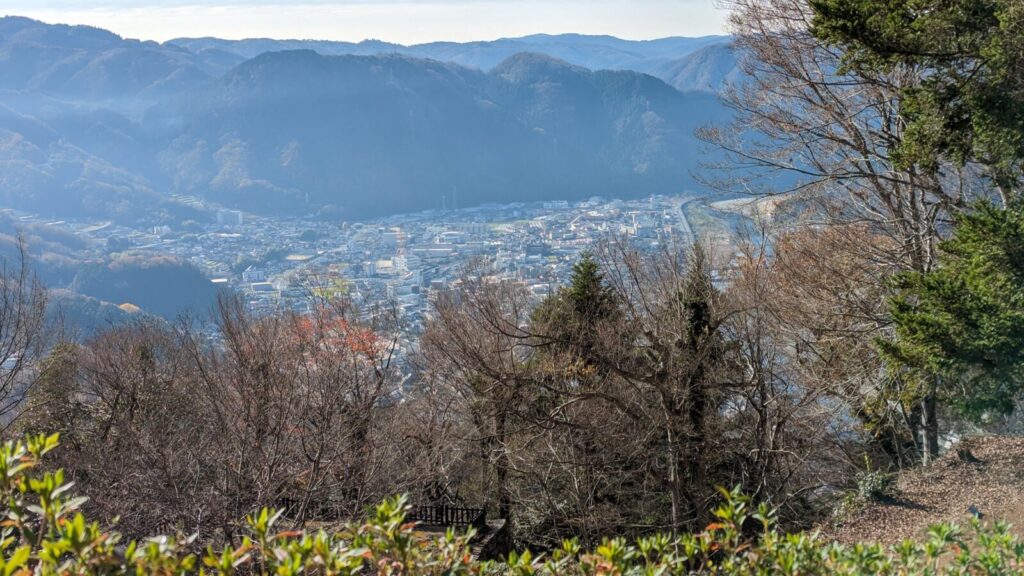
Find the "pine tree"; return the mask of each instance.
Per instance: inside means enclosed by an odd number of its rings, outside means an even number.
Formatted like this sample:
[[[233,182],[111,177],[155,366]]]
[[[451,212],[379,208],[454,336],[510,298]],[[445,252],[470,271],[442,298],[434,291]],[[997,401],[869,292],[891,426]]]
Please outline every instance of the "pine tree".
[[[533,330],[548,340],[555,349],[562,351],[570,351],[584,361],[591,357],[595,351],[597,334],[600,324],[613,320],[620,313],[614,291],[606,283],[598,263],[590,253],[584,253],[574,266],[569,285],[546,299],[533,314],[532,322]]]
[[[578,262],[574,265],[570,284],[566,296],[578,320],[586,324],[590,324],[597,321],[611,319],[616,313],[617,308],[614,296],[610,288],[606,285],[599,265],[590,253],[584,253]]]

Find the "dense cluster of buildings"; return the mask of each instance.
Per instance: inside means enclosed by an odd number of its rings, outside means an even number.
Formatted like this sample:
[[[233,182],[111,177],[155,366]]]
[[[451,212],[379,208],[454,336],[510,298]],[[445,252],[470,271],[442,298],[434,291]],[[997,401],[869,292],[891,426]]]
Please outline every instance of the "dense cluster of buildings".
[[[140,251],[177,256],[192,263],[214,283],[242,294],[251,309],[259,313],[285,310],[308,311],[318,297],[344,296],[358,303],[386,303],[389,310],[397,310],[408,342],[413,342],[429,310],[432,294],[453,285],[471,265],[495,278],[520,283],[540,300],[566,282],[579,255],[600,240],[614,236],[627,239],[639,249],[656,249],[666,243],[687,244],[693,237],[686,209],[700,200],[686,196],[656,196],[634,200],[594,198],[577,202],[558,201],[501,205],[495,204],[456,210],[434,210],[350,223],[298,217],[268,217],[210,207],[197,198],[177,198],[212,216],[203,222],[192,220],[173,225],[133,227],[112,223],[59,222],[60,226],[97,242],[109,252]]]
[[[177,198],[212,215],[206,222],[189,221],[178,225],[161,225],[138,229],[112,223],[64,223],[76,232],[105,243],[109,251],[142,250],[179,256],[203,271],[213,282],[241,293],[254,311],[267,312],[284,309],[307,310],[315,296],[345,295],[357,302],[386,302],[397,307],[410,332],[415,333],[428,309],[432,292],[452,285],[472,262],[497,278],[521,283],[540,299],[565,283],[580,254],[601,239],[616,236],[626,238],[642,249],[656,247],[666,242],[688,242],[693,235],[683,208],[694,199],[686,196],[657,196],[634,200],[594,198],[577,202],[558,201],[501,205],[493,204],[457,210],[435,210],[351,223],[295,217],[268,217],[206,206],[196,198]]]
[[[306,309],[315,295],[345,295],[358,302],[388,302],[396,305],[414,332],[428,308],[431,292],[451,285],[472,262],[499,278],[519,282],[540,298],[565,283],[579,254],[600,239],[614,235],[631,238],[639,247],[654,247],[666,241],[687,241],[692,234],[682,210],[684,197],[654,197],[636,201],[592,199],[581,202],[554,202],[483,206],[459,210],[422,212],[392,216],[358,223],[334,223],[298,218],[270,218],[239,214],[221,217],[201,233],[167,234],[160,249],[188,259],[217,282],[243,293],[253,310]]]

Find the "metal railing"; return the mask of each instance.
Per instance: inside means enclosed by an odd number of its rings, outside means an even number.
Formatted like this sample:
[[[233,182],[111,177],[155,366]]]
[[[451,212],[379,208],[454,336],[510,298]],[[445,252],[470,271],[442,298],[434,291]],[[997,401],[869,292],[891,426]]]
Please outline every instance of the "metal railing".
[[[471,526],[480,529],[486,527],[486,510],[481,508],[454,507],[445,505],[428,505],[426,506],[416,506],[412,507],[406,517],[407,521],[414,521],[426,526],[467,527]]]

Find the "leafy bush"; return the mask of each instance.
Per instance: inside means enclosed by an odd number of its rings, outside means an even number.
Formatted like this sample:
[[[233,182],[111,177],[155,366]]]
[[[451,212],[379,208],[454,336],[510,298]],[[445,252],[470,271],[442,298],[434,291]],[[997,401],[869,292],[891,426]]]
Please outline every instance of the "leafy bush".
[[[855,479],[857,487],[857,496],[864,501],[882,501],[894,497],[896,486],[896,477],[894,474],[878,470],[866,470],[858,473]]]
[[[265,509],[245,519],[249,534],[237,545],[193,554],[193,540],[182,536],[160,536],[137,542],[122,543],[119,535],[85,519],[78,509],[85,499],[72,497],[61,472],[40,472],[40,459],[57,445],[57,436],[38,436],[0,446],[0,494],[6,503],[0,525],[0,571],[4,576],[35,574],[200,574],[353,575],[358,573],[446,575],[501,574],[521,576],[540,574],[620,575],[699,574],[1024,574],[1024,546],[1003,522],[986,527],[974,520],[970,536],[952,524],[932,527],[924,543],[907,542],[891,548],[869,543],[849,547],[823,542],[815,535],[778,533],[772,511],[764,504],[755,509],[738,492],[723,492],[723,504],[715,511],[716,521],[700,533],[673,538],[661,534],[632,542],[619,538],[605,540],[597,549],[586,553],[572,540],[550,554],[513,553],[504,563],[476,562],[467,547],[471,534],[448,533],[431,541],[416,532],[414,524],[405,522],[406,504],[401,497],[380,504],[365,523],[349,525],[337,534],[279,530],[280,513]]]

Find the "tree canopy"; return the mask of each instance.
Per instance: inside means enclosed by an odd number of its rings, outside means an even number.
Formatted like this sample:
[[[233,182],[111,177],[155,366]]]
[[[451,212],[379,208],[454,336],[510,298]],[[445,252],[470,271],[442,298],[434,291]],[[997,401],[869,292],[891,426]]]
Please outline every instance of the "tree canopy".
[[[1006,199],[1011,199],[1021,180],[1021,161],[1024,155],[1024,74],[1024,5],[1016,0],[808,0],[813,12],[812,33],[823,41],[843,47],[843,65],[848,68],[892,71],[915,78],[900,89],[906,124],[904,139],[895,145],[900,162],[938,172],[944,161],[958,164],[977,163],[986,167],[987,174]]]
[[[941,245],[940,266],[930,273],[912,273],[897,278],[900,291],[891,303],[898,340],[883,346],[889,356],[916,374],[937,376],[942,382],[939,391],[967,416],[978,418],[990,412],[1010,413],[1024,380],[1024,210],[1017,208],[1004,210],[984,203],[973,212],[960,216],[953,237]]]

